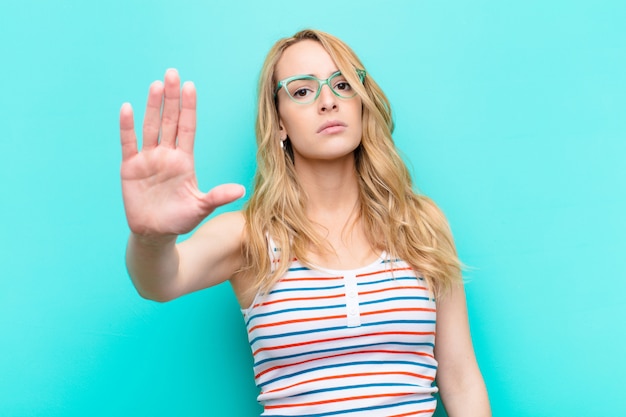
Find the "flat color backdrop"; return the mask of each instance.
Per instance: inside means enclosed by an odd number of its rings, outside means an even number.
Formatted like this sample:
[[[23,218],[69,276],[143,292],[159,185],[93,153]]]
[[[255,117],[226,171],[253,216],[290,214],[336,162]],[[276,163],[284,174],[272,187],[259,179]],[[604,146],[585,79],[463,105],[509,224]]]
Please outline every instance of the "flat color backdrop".
[[[449,217],[462,259],[467,265],[467,297],[475,347],[496,417],[625,416],[626,280],[626,4],[623,0],[515,1],[405,0],[314,3],[288,1],[112,0],[104,2],[27,0],[0,4],[0,121],[0,178],[2,189],[0,200],[0,417],[209,416],[250,417],[259,413],[245,329],[234,295],[227,283],[162,305],[138,297],[125,271],[124,254],[127,232],[119,181],[118,113],[122,102],[131,101],[141,124],[149,84],[172,66],[199,88],[199,120],[196,150],[199,183],[204,190],[223,182],[240,182],[250,187],[255,167],[254,125],[256,80],[266,52],[277,39],[309,26],[330,32],[349,42],[391,100],[397,126],[394,137],[412,169],[417,188],[437,201]],[[239,209],[241,201],[225,209]]]

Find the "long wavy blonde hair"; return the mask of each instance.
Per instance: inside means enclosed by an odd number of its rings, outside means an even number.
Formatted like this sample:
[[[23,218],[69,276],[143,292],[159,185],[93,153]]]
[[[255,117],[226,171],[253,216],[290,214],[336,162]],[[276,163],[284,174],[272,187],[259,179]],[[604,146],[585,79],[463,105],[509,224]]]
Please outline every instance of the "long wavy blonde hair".
[[[261,71],[258,90],[258,112],[256,124],[257,151],[257,169],[254,185],[254,192],[244,208],[246,223],[246,237],[244,270],[255,280],[257,290],[268,291],[276,281],[286,273],[292,258],[308,265],[307,248],[326,246],[324,240],[315,230],[312,223],[305,214],[307,198],[298,181],[293,162],[293,155],[287,141],[287,150],[282,150],[280,144],[279,118],[274,91],[277,82],[275,70],[282,53],[290,46],[303,40],[314,40],[322,45],[362,100],[362,138],[360,146],[355,150],[355,160],[360,192],[359,216],[368,240],[373,247],[404,260],[426,279],[435,296],[440,297],[455,283],[461,281],[461,271],[450,229],[444,216],[431,200],[414,192],[411,177],[392,140],[393,122],[388,99],[369,74],[361,84],[355,69],[365,68],[354,52],[338,38],[320,31],[308,29],[278,41],[270,50]],[[268,254],[269,236],[280,249],[278,262],[274,265]]]

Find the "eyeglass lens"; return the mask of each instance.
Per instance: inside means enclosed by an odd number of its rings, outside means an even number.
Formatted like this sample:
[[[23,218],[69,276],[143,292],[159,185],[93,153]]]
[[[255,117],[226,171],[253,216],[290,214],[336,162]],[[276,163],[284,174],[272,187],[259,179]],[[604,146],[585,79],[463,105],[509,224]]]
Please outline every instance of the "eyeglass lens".
[[[298,102],[305,103],[312,102],[318,96],[318,91],[325,82],[312,77],[303,77],[291,81],[286,84],[286,88],[291,98]],[[355,93],[354,91],[344,76],[340,72],[330,78],[328,82],[334,93],[340,97],[347,98],[354,97]]]

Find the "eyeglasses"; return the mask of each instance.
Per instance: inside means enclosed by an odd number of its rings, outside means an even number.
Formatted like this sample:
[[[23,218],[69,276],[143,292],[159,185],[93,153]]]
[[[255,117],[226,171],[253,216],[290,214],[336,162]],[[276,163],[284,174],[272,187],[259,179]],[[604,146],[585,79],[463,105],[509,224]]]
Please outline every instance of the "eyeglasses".
[[[341,98],[348,99],[356,96],[356,93],[345,77],[338,71],[325,80],[320,79],[311,75],[298,75],[287,78],[278,82],[274,95],[276,97],[281,88],[284,88],[288,96],[295,102],[299,104],[308,104],[314,102],[319,96],[323,85],[328,85],[332,92],[337,96]],[[356,72],[362,84],[366,75],[366,70],[357,69]]]

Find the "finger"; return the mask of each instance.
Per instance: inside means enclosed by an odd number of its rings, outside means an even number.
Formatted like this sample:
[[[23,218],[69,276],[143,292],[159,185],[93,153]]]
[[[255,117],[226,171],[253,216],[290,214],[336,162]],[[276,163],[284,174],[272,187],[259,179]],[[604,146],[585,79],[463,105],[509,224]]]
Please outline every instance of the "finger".
[[[244,196],[245,194],[245,187],[239,184],[222,184],[211,189],[208,193],[204,195],[203,199],[206,204],[210,206],[211,210],[218,207],[232,202]]]
[[[150,86],[146,110],[143,126],[143,149],[148,149],[156,147],[158,143],[159,134],[161,126],[161,119],[160,115],[161,111],[161,106],[163,99],[163,83],[160,81],[155,81]]]
[[[163,108],[161,119],[161,143],[162,145],[174,148],[176,144],[177,127],[180,110],[180,79],[176,69],[168,69],[165,75],[165,88]]]
[[[191,153],[193,152],[195,132],[196,130],[196,90],[194,84],[191,82],[185,82],[182,88],[182,105],[178,125],[178,144],[181,150]]]
[[[121,108],[120,113],[120,135],[122,151],[122,161],[126,160],[137,154],[137,142],[134,127],[133,113],[132,106],[128,103],[124,103]]]

